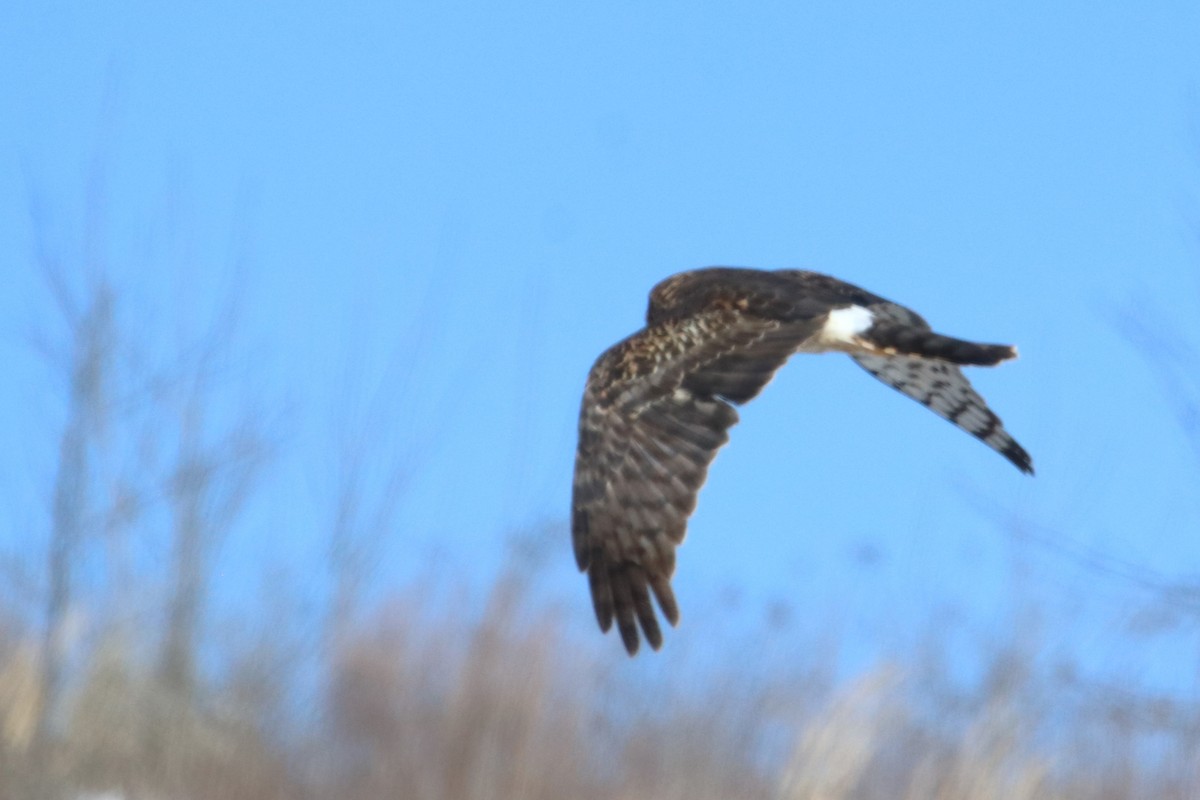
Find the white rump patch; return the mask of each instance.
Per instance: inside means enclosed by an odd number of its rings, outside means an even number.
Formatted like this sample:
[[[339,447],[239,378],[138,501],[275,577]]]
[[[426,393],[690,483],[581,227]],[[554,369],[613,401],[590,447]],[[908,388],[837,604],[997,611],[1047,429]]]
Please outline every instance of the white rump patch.
[[[821,334],[821,339],[832,342],[844,342],[851,343],[855,341],[855,337],[870,328],[874,320],[874,314],[867,308],[857,305],[847,307],[834,310],[829,313]]]

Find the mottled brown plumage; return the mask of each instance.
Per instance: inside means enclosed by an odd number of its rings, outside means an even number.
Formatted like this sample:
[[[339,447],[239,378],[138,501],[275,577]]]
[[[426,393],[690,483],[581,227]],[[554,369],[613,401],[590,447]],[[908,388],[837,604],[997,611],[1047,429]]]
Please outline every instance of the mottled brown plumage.
[[[792,270],[770,271],[717,267],[674,274],[651,291],[646,327],[604,352],[592,368],[583,396],[573,494],[572,535],[577,565],[587,574],[600,629],[608,631],[615,620],[627,652],[636,654],[641,635],[657,650],[663,639],[650,595],[673,626],[680,616],[670,583],[676,553],[713,457],[738,419],[735,407],[755,397],[793,352],[845,351],[869,372],[985,442],[1026,472],[1033,472],[1029,456],[1010,436],[955,365],[994,365],[1017,354],[1010,346],[972,343],[935,334],[918,314],[852,285],[822,274]]]

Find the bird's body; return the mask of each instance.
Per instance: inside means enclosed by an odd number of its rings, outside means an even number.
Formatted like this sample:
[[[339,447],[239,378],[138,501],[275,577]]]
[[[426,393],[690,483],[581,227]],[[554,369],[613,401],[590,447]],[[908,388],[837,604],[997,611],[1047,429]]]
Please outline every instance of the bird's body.
[[[615,618],[625,646],[632,656],[639,647],[638,627],[655,650],[662,640],[650,594],[673,626],[679,611],[670,585],[676,546],[681,543],[709,464],[739,418],[734,407],[754,398],[793,352],[845,351],[875,377],[915,399],[994,448],[1024,472],[1032,472],[1031,460],[963,376],[957,365],[993,365],[1017,355],[1011,346],[973,343],[936,334],[918,314],[850,284],[814,272],[716,267],[675,274],[652,289],[645,328],[605,351],[591,369],[582,404],[573,493],[572,536],[578,567],[587,571],[598,622],[606,632]]]

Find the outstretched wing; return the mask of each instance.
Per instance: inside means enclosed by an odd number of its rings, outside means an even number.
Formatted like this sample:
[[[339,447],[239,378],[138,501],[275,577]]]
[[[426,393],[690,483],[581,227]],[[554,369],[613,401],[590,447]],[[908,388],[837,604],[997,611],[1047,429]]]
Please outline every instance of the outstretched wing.
[[[884,328],[878,335],[887,336],[900,335],[914,343],[913,332],[931,339],[929,343],[917,342],[915,349],[926,349],[927,355],[852,353],[852,358],[876,378],[919,402],[999,452],[1024,473],[1033,473],[1032,458],[1004,428],[1001,420],[987,405],[954,362],[986,364],[1013,357],[1016,351],[1008,346],[974,344],[934,334],[923,318],[903,306],[884,301],[868,306]]]
[[[857,363],[881,381],[923,404],[935,413],[976,437],[1003,455],[1024,473],[1033,473],[1032,457],[1004,428],[1001,420],[974,389],[959,367],[946,362],[911,356],[886,356],[858,354],[852,356]]]
[[[728,440],[728,429],[739,420],[733,405],[743,403],[757,395],[777,370],[816,327],[812,321],[787,322],[763,319],[729,310],[712,310],[664,325],[650,327],[616,345],[599,358],[589,377],[582,404],[573,493],[572,535],[577,565],[587,572],[597,619],[602,630],[609,631],[615,618],[625,647],[632,656],[639,647],[638,627],[654,649],[661,647],[662,637],[650,596],[652,592],[664,616],[674,626],[680,616],[670,583],[675,563],[675,549],[684,539],[687,522],[716,451]]]

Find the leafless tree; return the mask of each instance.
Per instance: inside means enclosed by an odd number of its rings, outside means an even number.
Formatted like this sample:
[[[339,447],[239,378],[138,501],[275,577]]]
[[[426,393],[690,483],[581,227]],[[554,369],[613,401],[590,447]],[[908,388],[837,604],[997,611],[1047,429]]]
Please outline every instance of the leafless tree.
[[[90,293],[78,314],[62,303],[70,334],[67,355],[68,388],[67,417],[60,439],[58,466],[54,484],[46,568],[47,586],[42,653],[42,701],[36,739],[42,744],[46,740],[63,682],[63,662],[67,646],[68,620],[75,594],[73,576],[78,567],[79,552],[88,533],[89,489],[96,443],[105,426],[109,404],[109,385],[113,352],[113,295],[105,282],[99,282]]]
[[[46,208],[36,202],[31,206],[36,264],[54,303],[61,331],[45,328],[33,330],[33,340],[53,372],[61,377],[65,399],[64,420],[58,443],[58,458],[50,499],[50,525],[44,565],[45,588],[41,632],[38,712],[32,738],[36,759],[45,758],[65,679],[65,669],[72,643],[72,620],[78,597],[77,575],[85,546],[103,527],[102,519],[116,516],[96,491],[105,473],[110,453],[114,378],[119,340],[116,322],[116,298],[99,257],[99,172],[94,170],[86,199],[86,231],[75,271],[68,268],[54,240]]]
[[[326,628],[326,646],[331,653],[336,650],[336,639],[350,630],[361,603],[363,586],[377,573],[376,567],[387,537],[393,534],[407,472],[399,460],[385,457],[379,466],[380,454],[375,451],[384,444],[373,438],[368,428],[355,435],[346,433],[338,451],[336,469],[336,485],[328,538],[327,563],[332,583],[332,594]]]
[[[178,452],[168,481],[172,521],[171,563],[168,584],[166,632],[160,659],[160,675],[165,689],[181,698],[189,698],[195,687],[198,628],[211,581],[214,555],[245,504],[270,450],[263,435],[249,415],[227,432],[210,439],[206,423],[206,391],[209,379],[202,367],[193,379],[178,415]]]
[[[48,533],[39,568],[17,567],[35,578],[27,583],[39,596],[36,696],[27,732],[5,730],[8,746],[29,747],[28,772],[36,786],[64,780],[70,759],[64,755],[90,726],[78,723],[79,700],[96,690],[85,685],[99,674],[108,686],[125,686],[123,698],[106,694],[92,708],[125,708],[133,695],[173,697],[172,709],[186,708],[195,687],[200,630],[216,551],[247,501],[269,452],[262,415],[234,413],[217,399],[232,343],[232,302],[203,336],[158,356],[164,367],[140,343],[121,293],[106,266],[102,235],[103,191],[95,175],[86,199],[86,229],[80,252],[62,255],[72,238],[54,230],[44,204],[33,203],[34,261],[58,315],[38,318],[31,341],[63,385],[63,418],[48,505]],[[139,544],[151,553],[165,542],[171,555],[167,574],[136,577],[131,541],[136,522]],[[152,681],[139,684],[137,659],[161,633],[160,647]],[[152,731],[162,719],[145,719],[141,731]],[[129,625],[135,615],[154,625]],[[147,596],[164,597],[166,602],[146,603]],[[166,614],[147,614],[150,608],[165,608]],[[148,693],[130,687],[154,684]]]

